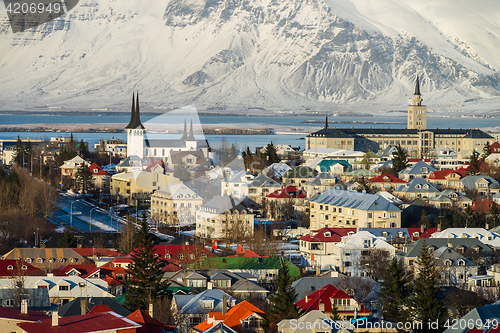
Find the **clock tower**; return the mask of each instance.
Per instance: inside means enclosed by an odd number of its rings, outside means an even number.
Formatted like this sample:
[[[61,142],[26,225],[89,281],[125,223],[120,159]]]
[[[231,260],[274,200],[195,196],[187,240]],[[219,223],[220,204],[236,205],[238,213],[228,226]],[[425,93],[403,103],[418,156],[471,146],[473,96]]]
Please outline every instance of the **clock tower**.
[[[410,104],[408,107],[408,124],[407,129],[414,129],[425,130],[427,126],[427,109],[425,105],[422,105],[423,99],[421,99],[419,81],[418,75],[417,77],[415,86],[415,90],[414,97],[410,100]]]

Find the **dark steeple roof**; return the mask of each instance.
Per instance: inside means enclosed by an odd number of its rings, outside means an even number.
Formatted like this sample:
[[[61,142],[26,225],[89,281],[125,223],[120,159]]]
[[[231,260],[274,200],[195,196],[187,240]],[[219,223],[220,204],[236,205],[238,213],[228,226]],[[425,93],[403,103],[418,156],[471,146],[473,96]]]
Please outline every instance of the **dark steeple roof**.
[[[129,123],[126,127],[126,129],[134,129],[139,128],[144,129],[144,127],[141,122],[140,119],[139,98],[139,93],[137,93],[136,100],[135,104],[134,101],[134,92],[133,94],[132,103],[131,118]]]
[[[325,127],[326,130],[328,127],[328,116],[326,116]]]
[[[195,136],[194,138],[193,127],[192,119],[190,125],[190,129],[189,138],[188,136],[187,140],[192,141],[196,141]]]
[[[187,138],[187,131],[186,118],[184,124],[184,129],[182,137],[181,136],[180,140],[183,141],[187,140],[188,136]]]
[[[417,76],[415,87],[415,91],[414,95],[421,95],[420,92],[419,77]]]

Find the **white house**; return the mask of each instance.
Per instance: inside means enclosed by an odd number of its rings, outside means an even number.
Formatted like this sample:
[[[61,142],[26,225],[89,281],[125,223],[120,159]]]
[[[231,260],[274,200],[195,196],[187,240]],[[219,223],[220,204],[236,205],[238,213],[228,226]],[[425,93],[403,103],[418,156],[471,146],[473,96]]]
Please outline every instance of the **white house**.
[[[491,232],[483,228],[449,228],[442,231],[432,234],[430,238],[447,238],[445,239],[454,238],[473,238],[477,239],[483,243],[489,245],[495,249],[500,249],[500,235],[494,232]]]

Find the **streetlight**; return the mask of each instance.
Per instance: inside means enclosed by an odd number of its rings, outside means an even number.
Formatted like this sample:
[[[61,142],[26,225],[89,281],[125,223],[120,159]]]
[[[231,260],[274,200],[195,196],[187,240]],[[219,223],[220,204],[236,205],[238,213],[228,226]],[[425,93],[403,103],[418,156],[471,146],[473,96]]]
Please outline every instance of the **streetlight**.
[[[80,201],[83,199],[78,199],[76,200],[72,202],[71,201],[70,208],[70,229],[72,229],[72,215],[73,217],[72,209],[72,205],[78,201]]]
[[[99,207],[95,207],[91,209],[90,212],[90,231],[91,233],[92,219],[92,215],[91,215],[93,210],[98,208]]]
[[[35,236],[35,248],[37,246],[38,234],[39,229],[38,227],[36,232],[34,232]]]

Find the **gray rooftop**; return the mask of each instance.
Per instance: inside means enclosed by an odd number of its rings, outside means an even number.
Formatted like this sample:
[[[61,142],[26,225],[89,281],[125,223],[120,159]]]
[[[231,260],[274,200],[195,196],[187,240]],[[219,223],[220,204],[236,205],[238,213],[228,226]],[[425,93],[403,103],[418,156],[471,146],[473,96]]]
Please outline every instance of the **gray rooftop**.
[[[430,183],[426,180],[422,178],[414,178],[414,179],[409,182],[410,183],[400,185],[396,190],[396,191],[403,192],[432,192],[439,193],[439,190],[436,189],[434,185]]]
[[[401,211],[398,207],[379,195],[334,189],[328,189],[310,201],[314,202],[343,207],[363,210],[382,211]]]

